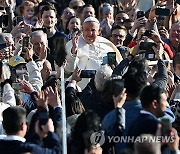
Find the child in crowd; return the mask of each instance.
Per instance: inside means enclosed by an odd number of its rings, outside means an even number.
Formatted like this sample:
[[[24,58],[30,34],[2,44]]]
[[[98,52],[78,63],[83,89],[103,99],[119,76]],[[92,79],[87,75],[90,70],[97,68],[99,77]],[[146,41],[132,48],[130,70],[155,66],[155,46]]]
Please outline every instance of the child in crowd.
[[[29,1],[24,1],[20,7],[20,13],[23,17],[24,19],[24,21],[26,24],[33,25],[34,27],[35,23],[32,19],[34,15],[35,11],[34,12],[35,6],[35,4],[33,2]]]
[[[111,29],[114,22],[114,10],[112,6],[108,3],[105,3],[101,5],[100,8],[99,17],[99,21],[101,21],[100,24],[100,26],[102,30],[102,36],[107,38],[109,37],[111,33]]]
[[[67,33],[68,35],[68,39],[71,40],[72,38],[72,34],[73,36],[74,32],[78,32],[76,33],[81,34],[79,33],[81,29],[81,23],[80,19],[74,16],[72,17],[71,17],[67,25],[66,35]]]

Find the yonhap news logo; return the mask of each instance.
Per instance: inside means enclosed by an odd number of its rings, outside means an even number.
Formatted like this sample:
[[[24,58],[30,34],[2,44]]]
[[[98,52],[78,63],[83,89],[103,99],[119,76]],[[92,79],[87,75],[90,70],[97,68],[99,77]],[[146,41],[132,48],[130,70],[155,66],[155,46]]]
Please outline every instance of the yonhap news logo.
[[[99,144],[100,146],[104,144],[105,142],[105,136],[103,131],[98,131],[100,132],[94,132],[90,137],[90,141],[92,145],[96,145]]]
[[[132,136],[106,136],[106,142],[111,143],[138,143],[136,142],[140,143],[147,142],[152,143],[150,142],[159,143],[161,142],[166,143],[170,143],[174,142],[174,136],[149,136],[151,137],[145,136],[136,136],[138,137]],[[90,137],[90,141],[92,145],[100,145],[100,146],[104,144],[105,142],[105,136],[104,131],[100,131],[98,132],[94,132]]]

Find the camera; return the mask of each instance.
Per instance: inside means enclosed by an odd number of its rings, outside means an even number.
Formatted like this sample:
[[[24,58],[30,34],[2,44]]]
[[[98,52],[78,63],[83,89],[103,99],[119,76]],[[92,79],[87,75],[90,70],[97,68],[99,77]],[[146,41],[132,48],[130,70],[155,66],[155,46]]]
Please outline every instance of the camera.
[[[144,50],[148,51],[149,50],[154,50],[152,49],[153,45],[155,48],[157,46],[156,43],[152,42],[141,42],[139,48],[140,50]]]
[[[152,35],[152,34],[150,30],[146,30],[144,34],[144,36],[151,37]]]
[[[4,14],[0,16],[0,27],[3,28],[7,28],[8,26],[8,21],[9,15],[8,14]]]
[[[108,62],[109,66],[113,66],[112,65],[116,66],[116,52],[108,52],[107,55]]]
[[[38,113],[39,127],[41,131],[42,129],[42,127],[40,126],[45,125],[46,125],[49,119],[49,116],[47,111],[46,110],[42,110],[39,112]]]
[[[156,43],[152,42],[141,42],[139,48],[141,50],[145,50],[145,52],[140,54],[143,54],[143,58],[147,58],[145,59],[150,60],[153,61],[151,60],[156,60],[155,55],[155,53],[152,47],[154,46],[155,48],[157,46]]]
[[[96,70],[81,70],[80,78],[94,78],[96,73]]]
[[[57,80],[55,75],[50,75],[46,80],[44,84],[41,89],[44,90],[48,87],[50,87],[51,86],[54,90],[55,88],[58,84],[58,80]]]
[[[137,14],[137,19],[145,16],[145,12],[143,11],[138,11]]]

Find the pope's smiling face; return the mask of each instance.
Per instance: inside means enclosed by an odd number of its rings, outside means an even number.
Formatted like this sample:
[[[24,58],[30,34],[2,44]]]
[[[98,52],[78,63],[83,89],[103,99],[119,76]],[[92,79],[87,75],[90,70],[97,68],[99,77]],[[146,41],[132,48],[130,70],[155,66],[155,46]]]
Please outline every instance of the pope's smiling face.
[[[94,43],[97,37],[100,33],[100,28],[98,23],[94,22],[86,22],[84,23],[83,24],[83,29],[82,27],[83,32],[83,36],[85,40],[88,44],[90,44]]]

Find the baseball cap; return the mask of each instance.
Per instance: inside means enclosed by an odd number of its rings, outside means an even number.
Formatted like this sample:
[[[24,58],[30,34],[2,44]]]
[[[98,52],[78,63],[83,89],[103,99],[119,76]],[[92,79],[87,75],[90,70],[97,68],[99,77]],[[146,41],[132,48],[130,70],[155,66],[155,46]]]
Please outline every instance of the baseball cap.
[[[11,57],[9,61],[9,65],[12,67],[14,67],[20,64],[26,64],[26,63],[23,57],[19,56],[14,56],[12,57]]]

